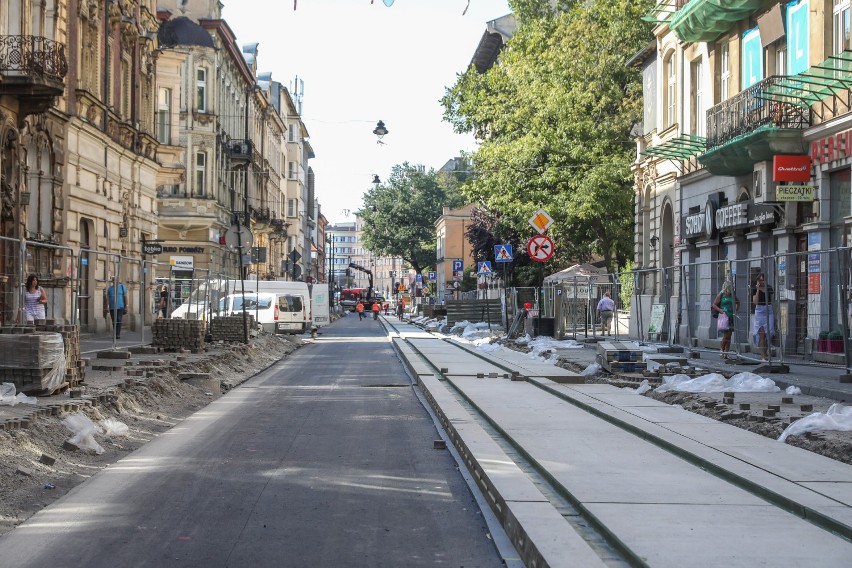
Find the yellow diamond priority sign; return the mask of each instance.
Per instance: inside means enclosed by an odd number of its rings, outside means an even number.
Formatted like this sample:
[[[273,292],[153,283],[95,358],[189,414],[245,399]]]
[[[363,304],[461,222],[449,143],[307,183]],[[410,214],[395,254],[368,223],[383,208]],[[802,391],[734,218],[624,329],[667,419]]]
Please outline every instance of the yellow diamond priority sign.
[[[554,222],[553,218],[543,209],[539,209],[528,221],[531,226],[538,231],[539,234],[543,234]]]

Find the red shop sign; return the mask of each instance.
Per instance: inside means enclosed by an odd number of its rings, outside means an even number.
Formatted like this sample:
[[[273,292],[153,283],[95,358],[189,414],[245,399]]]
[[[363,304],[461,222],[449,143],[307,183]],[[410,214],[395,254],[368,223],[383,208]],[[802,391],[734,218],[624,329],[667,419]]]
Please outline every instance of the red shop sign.
[[[811,178],[811,161],[809,156],[805,155],[776,155],[773,159],[773,181],[809,182]]]
[[[811,145],[811,158],[815,166],[822,164],[830,163],[848,157],[852,156],[852,130],[849,130],[814,141]]]

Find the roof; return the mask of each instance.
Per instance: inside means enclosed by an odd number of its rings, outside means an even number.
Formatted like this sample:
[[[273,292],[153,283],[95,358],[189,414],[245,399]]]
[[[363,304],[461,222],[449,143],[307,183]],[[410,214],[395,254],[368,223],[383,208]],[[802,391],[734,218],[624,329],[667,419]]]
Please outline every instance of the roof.
[[[203,28],[195,22],[183,16],[168,20],[160,25],[157,36],[159,47],[165,47],[188,46],[197,46],[211,48],[215,47],[211,35]]]
[[[589,281],[597,283],[607,283],[609,280],[606,269],[596,267],[590,264],[577,264],[563,270],[545,277],[544,282],[546,284],[553,285],[561,283],[572,283],[576,279],[578,283],[584,284]]]

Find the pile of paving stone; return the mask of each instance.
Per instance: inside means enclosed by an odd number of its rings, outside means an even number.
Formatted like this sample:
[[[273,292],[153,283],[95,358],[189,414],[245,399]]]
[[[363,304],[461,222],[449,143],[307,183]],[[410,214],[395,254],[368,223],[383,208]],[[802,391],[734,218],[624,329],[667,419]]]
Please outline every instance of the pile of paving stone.
[[[184,349],[197,353],[203,349],[205,344],[206,322],[202,320],[158,319],[153,322],[152,329],[152,346],[161,348],[168,351],[178,351]]]
[[[46,395],[68,387],[74,387],[85,380],[85,362],[80,358],[79,329],[77,325],[59,325],[50,320],[41,320],[39,325],[15,326],[0,326],[0,382],[12,382],[18,391],[28,394]],[[56,362],[64,357],[65,363],[64,371],[58,374],[52,371]]]
[[[233,342],[241,342],[256,329],[256,325],[254,315],[245,314],[239,314],[235,315],[214,317],[211,326],[211,333],[214,339],[218,341]]]

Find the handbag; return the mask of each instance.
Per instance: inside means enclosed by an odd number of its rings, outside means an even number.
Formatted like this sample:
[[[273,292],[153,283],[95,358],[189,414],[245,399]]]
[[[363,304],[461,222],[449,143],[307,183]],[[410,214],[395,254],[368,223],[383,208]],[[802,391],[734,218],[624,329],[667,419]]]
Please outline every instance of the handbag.
[[[718,314],[717,325],[717,330],[725,330],[725,331],[729,329],[729,318],[727,314],[723,312]]]

